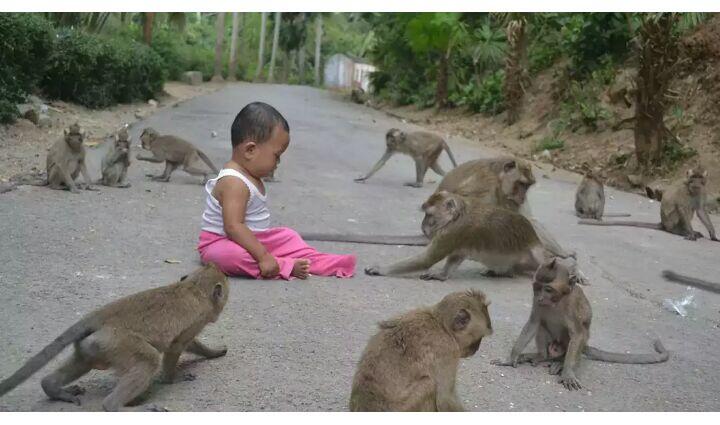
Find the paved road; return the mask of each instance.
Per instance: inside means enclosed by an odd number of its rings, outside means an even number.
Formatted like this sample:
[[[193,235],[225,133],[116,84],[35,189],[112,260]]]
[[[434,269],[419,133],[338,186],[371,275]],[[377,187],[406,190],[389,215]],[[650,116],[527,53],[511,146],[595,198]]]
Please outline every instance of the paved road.
[[[690,318],[682,318],[662,309],[663,298],[681,297],[686,289],[663,281],[658,272],[667,267],[717,280],[719,244],[707,241],[691,242],[659,232],[641,229],[580,227],[572,214],[575,183],[570,179],[539,179],[529,198],[534,213],[568,248],[576,250],[593,286],[585,288],[594,310],[592,344],[611,350],[649,351],[653,338],[660,337],[672,354],[667,364],[640,366],[584,362],[579,375],[585,389],[568,393],[542,368],[522,367],[515,369],[493,367],[490,360],[506,356],[529,313],[531,294],[529,279],[485,279],[478,264],[466,261],[455,279],[442,283],[406,278],[370,278],[361,273],[365,266],[406,256],[419,248],[369,246],[317,243],[325,251],[357,253],[360,273],[352,280],[314,277],[307,281],[253,281],[233,278],[231,300],[219,321],[204,332],[205,341],[227,343],[230,352],[223,358],[206,362],[183,356],[183,367],[197,375],[196,381],[152,388],[149,400],[173,410],[322,410],[346,410],[354,367],[377,321],[417,306],[436,302],[449,292],[471,288],[482,289],[492,301],[490,309],[495,332],[473,357],[461,362],[457,389],[468,410],[720,410],[720,361],[719,296],[700,292]],[[0,359],[0,376],[7,376],[85,312],[117,297],[170,282],[199,264],[195,248],[204,198],[200,180],[178,171],[168,184],[146,181],[145,172],[160,172],[163,166],[135,161],[128,172],[132,189],[109,189],[75,195],[31,186],[0,196]],[[352,179],[368,169],[383,151],[385,131],[390,127],[415,128],[372,110],[338,100],[326,92],[304,87],[238,84],[160,112],[133,127],[133,137],[146,125],[185,137],[200,146],[219,165],[230,156],[229,127],[235,113],[248,102],[259,99],[275,105],[290,121],[292,142],[277,173],[282,182],[268,186],[273,222],[304,230],[345,230],[357,232],[417,234],[421,217],[417,207],[434,188],[412,189],[401,184],[414,178],[412,160],[396,157],[367,184],[353,184]],[[82,407],[48,401],[39,387],[40,373],[0,400],[0,410],[100,410],[102,398],[111,390],[115,379],[106,372],[95,372],[80,380],[87,390]],[[633,211],[637,219],[656,221],[659,206],[637,196],[610,190],[609,211]],[[493,154],[470,141],[453,139],[449,142],[460,162]],[[91,174],[97,175],[101,148],[91,155]],[[180,264],[165,264],[167,257],[181,260]]]

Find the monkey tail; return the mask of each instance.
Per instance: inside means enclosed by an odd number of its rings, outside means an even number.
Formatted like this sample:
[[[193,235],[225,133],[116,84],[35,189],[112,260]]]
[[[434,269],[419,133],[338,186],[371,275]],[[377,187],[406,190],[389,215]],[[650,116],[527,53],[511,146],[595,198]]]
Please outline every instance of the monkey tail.
[[[652,229],[657,230],[662,230],[661,223],[654,223],[631,221],[603,221],[588,219],[582,219],[578,221],[578,224],[590,225],[605,226],[628,226],[644,228]]]
[[[606,213],[608,214],[603,214],[603,217],[629,217],[632,215],[628,213]]]
[[[635,364],[646,364],[661,363],[667,361],[669,358],[669,354],[659,339],[654,341],[654,348],[657,353],[649,354],[630,354],[609,352],[595,348],[590,346],[586,346],[584,353],[588,359],[614,363]]]
[[[51,343],[44,348],[37,354],[29,360],[18,370],[11,376],[0,383],[0,396],[5,394],[20,384],[44,366],[62,351],[65,347],[90,335],[95,331],[85,320],[81,321],[73,325],[59,336]]]
[[[444,141],[443,142],[443,147],[444,149],[447,153],[454,167],[457,167],[457,163],[452,153],[448,144]]]
[[[720,293],[720,284],[712,282],[707,281],[700,279],[678,274],[672,271],[668,270],[663,270],[662,275],[665,279],[673,282],[680,283],[692,286],[701,289],[716,293]]]
[[[388,245],[427,246],[430,241],[424,236],[397,236],[375,235],[340,234],[316,233],[301,233],[301,237],[305,240],[316,241],[328,241],[369,244]]]
[[[197,148],[197,152],[201,159],[208,165],[210,169],[212,169],[215,174],[219,174],[219,171],[205,153],[198,149]]]

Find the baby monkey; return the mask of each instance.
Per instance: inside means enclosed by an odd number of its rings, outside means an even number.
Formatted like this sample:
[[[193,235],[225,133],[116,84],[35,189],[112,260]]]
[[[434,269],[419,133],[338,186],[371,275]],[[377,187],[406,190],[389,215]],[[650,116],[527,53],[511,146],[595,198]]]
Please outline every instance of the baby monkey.
[[[156,181],[168,182],[173,171],[182,165],[184,171],[192,175],[203,176],[204,181],[207,181],[208,172],[198,167],[201,160],[216,174],[219,172],[217,168],[207,156],[206,154],[190,143],[178,137],[170,135],[160,135],[157,131],[149,127],[144,129],[140,137],[143,149],[151,151],[152,155],[143,155],[139,154],[135,157],[140,160],[158,163],[165,162],[165,169],[163,174],[156,176],[150,174],[146,175]]]
[[[455,389],[455,385],[459,359],[475,355],[483,338],[493,333],[488,308],[489,303],[482,292],[471,290],[465,292],[457,292],[447,295],[436,305],[410,311],[398,317],[379,323],[380,331],[370,339],[358,364],[353,381],[349,407],[351,411],[464,411]]]
[[[130,164],[130,145],[131,139],[126,128],[122,128],[115,136],[113,145],[109,149],[102,161],[101,167],[102,177],[97,183],[112,187],[123,188],[128,188],[132,185],[125,181],[128,168]]]
[[[583,167],[586,170],[584,176],[576,192],[575,209],[577,217],[589,219],[601,220],[603,216],[610,217],[627,217],[631,214],[604,214],[605,201],[604,186],[600,177],[585,163]]]
[[[444,139],[432,133],[419,131],[417,132],[406,133],[398,129],[394,128],[388,131],[386,135],[386,150],[381,158],[366,175],[355,179],[354,182],[364,182],[377,172],[395,153],[401,153],[410,156],[414,159],[416,167],[416,181],[407,183],[404,185],[418,188],[423,186],[423,180],[428,168],[432,168],[439,175],[444,176],[445,172],[436,161],[444,149],[446,151],[454,167],[458,165],[448,145]]]
[[[654,341],[655,354],[631,354],[607,352],[587,345],[592,315],[591,307],[583,291],[576,283],[576,279],[572,278],[567,268],[556,260],[552,260],[541,265],[535,273],[533,281],[533,302],[530,317],[512,349],[508,362],[494,361],[496,365],[516,367],[520,363],[529,362],[536,364],[542,362],[551,362],[550,373],[554,375],[560,375],[560,383],[570,390],[577,390],[582,387],[576,375],[576,370],[582,353],[589,359],[615,363],[646,364],[665,362],[670,356],[659,340]],[[534,336],[538,352],[533,354],[522,354],[523,350]]]

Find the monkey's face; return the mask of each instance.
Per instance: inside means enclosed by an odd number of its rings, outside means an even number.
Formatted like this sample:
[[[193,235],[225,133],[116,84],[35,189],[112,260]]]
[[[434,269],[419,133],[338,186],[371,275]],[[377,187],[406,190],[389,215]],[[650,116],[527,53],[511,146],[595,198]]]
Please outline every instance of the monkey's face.
[[[72,131],[64,130],[64,138],[67,144],[72,148],[77,149],[81,147],[84,139],[84,132],[80,130],[81,131]]]
[[[478,350],[483,338],[493,333],[491,322],[488,309],[489,303],[482,292],[470,290],[464,293],[459,292],[447,295],[439,304],[438,309],[441,313],[448,329],[450,329],[461,350],[461,357],[468,357],[474,355]]]
[[[499,175],[500,185],[502,191],[508,200],[520,207],[526,200],[527,192],[532,185],[536,183],[530,167],[526,164],[518,164],[516,160],[511,160],[504,164],[503,169]]]
[[[116,141],[115,146],[117,151],[120,155],[122,157],[127,156],[129,155],[130,147],[130,141],[128,140],[124,140],[120,139]]]
[[[425,214],[422,224],[422,230],[425,236],[432,238],[435,233],[449,224],[455,221],[461,214],[463,202],[460,198],[446,191],[441,191],[434,194],[420,207]]]
[[[686,180],[686,185],[690,194],[693,196],[698,196],[702,194],[706,185],[706,181],[707,171],[702,172],[698,172],[691,170],[688,171],[688,176]]]
[[[545,307],[554,307],[567,295],[571,292],[575,281],[569,278],[569,274],[566,268],[557,263],[556,258],[547,263],[543,264],[536,270],[533,281],[534,300],[537,305]]]
[[[404,142],[406,138],[406,134],[402,131],[394,128],[389,130],[386,134],[386,143],[387,149],[392,151],[397,150],[400,145]]]
[[[150,128],[145,128],[147,129],[144,129],[140,137],[142,149],[150,150],[150,146],[157,136],[157,134],[154,130]]]

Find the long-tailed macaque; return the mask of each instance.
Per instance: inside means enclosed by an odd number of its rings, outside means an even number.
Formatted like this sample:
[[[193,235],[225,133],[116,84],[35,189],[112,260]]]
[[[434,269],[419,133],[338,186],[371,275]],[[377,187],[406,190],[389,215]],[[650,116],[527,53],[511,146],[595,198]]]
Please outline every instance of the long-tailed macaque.
[[[682,236],[693,241],[704,236],[699,232],[694,230],[691,223],[695,213],[707,229],[711,240],[718,241],[715,230],[706,210],[706,192],[705,188],[707,172],[699,168],[688,170],[685,178],[672,186],[662,194],[660,223],[652,223],[632,221],[609,221],[579,220],[579,224],[610,226],[629,226],[661,230]]]
[[[608,214],[604,214],[605,200],[604,186],[600,176],[596,175],[592,169],[588,166],[584,176],[576,191],[575,202],[575,209],[577,217],[588,219],[602,220],[602,216],[609,217],[626,217],[631,214],[618,213]]]
[[[152,155],[143,155],[139,154],[135,157],[140,160],[158,163],[165,162],[165,169],[162,175],[157,176],[148,174],[147,176],[157,181],[168,182],[173,171],[182,165],[184,171],[192,175],[203,176],[203,180],[207,180],[208,172],[198,167],[201,160],[216,174],[219,172],[217,168],[207,156],[207,155],[190,143],[178,137],[170,135],[160,135],[157,131],[149,127],[144,129],[140,137],[143,149],[151,151]]]
[[[78,386],[67,386],[93,369],[114,369],[119,375],[119,380],[114,389],[103,401],[103,408],[108,411],[118,410],[140,396],[150,385],[156,372],[162,368],[162,382],[171,383],[175,380],[178,358],[185,351],[209,358],[216,358],[226,354],[226,348],[212,349],[203,344],[195,338],[208,323],[215,322],[227,302],[229,289],[226,276],[212,263],[194,271],[173,284],[140,292],[120,299],[91,312],[69,328],[6,380],[0,382],[0,397],[16,387],[44,366],[70,344],[74,344],[74,354],[55,371],[42,379],[41,384],[44,391],[51,399],[80,404],[80,400],[77,396],[83,392]]]
[[[351,411],[463,411],[463,406],[456,393],[455,385],[459,359],[471,356],[477,352],[483,338],[492,334],[492,327],[488,309],[489,302],[481,291],[470,290],[448,294],[435,306],[416,309],[379,324],[380,331],[370,339],[358,364],[353,381],[349,407]]]
[[[128,133],[126,128],[122,128],[115,136],[113,145],[109,149],[102,161],[101,166],[102,178],[97,182],[106,186],[121,188],[128,188],[132,185],[125,181],[128,168],[130,164],[130,148],[131,138]]]
[[[85,158],[86,154],[83,142],[85,133],[80,127],[78,122],[68,127],[64,132],[63,138],[59,140],[52,146],[47,155],[46,161],[47,175],[47,184],[51,189],[68,190],[73,193],[79,193],[78,187],[88,190],[93,190],[90,177],[86,167]],[[75,180],[79,173],[82,173],[85,184],[76,185]]]
[[[569,390],[577,390],[582,387],[576,375],[576,369],[583,353],[588,359],[619,363],[645,364],[665,362],[670,356],[658,339],[653,345],[657,353],[651,354],[631,354],[607,352],[587,345],[592,317],[591,307],[581,288],[577,286],[568,269],[556,260],[552,260],[538,267],[533,279],[533,302],[530,316],[515,344],[507,362],[495,361],[494,364],[514,367],[523,362],[537,363],[551,361],[550,374],[560,375],[560,382]],[[538,353],[522,354],[523,350],[534,336]]]
[[[416,182],[405,183],[406,186],[418,187],[422,187],[424,178],[428,168],[430,168],[438,174],[444,176],[445,172],[440,166],[437,161],[443,150],[445,150],[454,166],[458,166],[448,145],[444,139],[432,133],[419,131],[417,132],[406,133],[398,129],[393,128],[388,131],[386,135],[386,150],[381,158],[366,175],[360,177],[355,179],[356,182],[363,182],[368,179],[378,171],[394,153],[400,153],[408,155],[414,159],[416,166]]]

